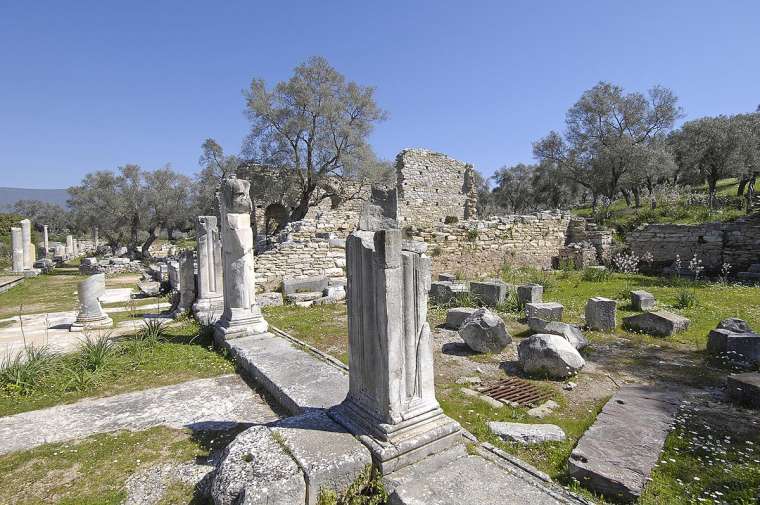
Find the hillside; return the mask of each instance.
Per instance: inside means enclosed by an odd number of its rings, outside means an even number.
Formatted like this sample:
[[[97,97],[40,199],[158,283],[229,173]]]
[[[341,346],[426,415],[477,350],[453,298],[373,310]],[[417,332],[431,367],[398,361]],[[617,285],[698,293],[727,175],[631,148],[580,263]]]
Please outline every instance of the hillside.
[[[649,199],[643,197],[640,208],[630,208],[622,198],[611,203],[608,216],[601,215],[601,210],[597,209],[595,221],[605,225],[623,235],[645,223],[659,223],[690,224],[708,222],[723,222],[733,220],[745,215],[744,204],[744,197],[737,196],[738,181],[734,179],[724,179],[718,183],[717,200],[718,208],[712,212],[707,205],[707,186],[696,186],[688,190],[682,189],[658,196],[658,206],[652,210]],[[592,218],[593,212],[589,205],[571,210],[575,215]],[[760,192],[760,180],[755,186],[756,192]]]
[[[66,189],[40,189],[20,188],[0,187],[0,211],[10,209],[18,200],[39,200],[45,202],[57,204],[66,207],[66,203],[69,197],[69,195]]]

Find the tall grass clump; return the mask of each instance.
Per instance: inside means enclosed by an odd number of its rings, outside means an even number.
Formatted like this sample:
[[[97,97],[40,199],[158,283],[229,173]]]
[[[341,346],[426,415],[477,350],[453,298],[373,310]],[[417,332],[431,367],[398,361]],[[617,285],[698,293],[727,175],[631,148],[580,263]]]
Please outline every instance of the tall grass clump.
[[[106,366],[116,353],[116,347],[114,343],[110,338],[110,334],[94,336],[87,333],[79,349],[77,360],[81,367],[91,372],[94,372]]]
[[[352,484],[346,489],[340,492],[334,490],[329,488],[321,488],[316,505],[383,505],[387,503],[388,496],[379,473],[373,470],[371,465],[367,465]]]
[[[611,274],[609,270],[605,268],[590,268],[588,267],[583,270],[582,276],[582,280],[586,282],[605,282],[609,280],[611,276]]]
[[[689,308],[697,305],[698,301],[697,297],[694,291],[687,289],[681,289],[678,293],[676,297],[675,307],[681,309]]]
[[[54,355],[47,346],[36,347],[28,344],[23,350],[13,355],[8,354],[0,362],[0,386],[8,392],[27,395],[33,392],[40,384],[41,379],[55,368],[57,364]]]
[[[153,344],[162,341],[166,335],[166,326],[163,320],[154,318],[144,320],[143,328],[142,326],[135,336],[135,339],[141,342]]]

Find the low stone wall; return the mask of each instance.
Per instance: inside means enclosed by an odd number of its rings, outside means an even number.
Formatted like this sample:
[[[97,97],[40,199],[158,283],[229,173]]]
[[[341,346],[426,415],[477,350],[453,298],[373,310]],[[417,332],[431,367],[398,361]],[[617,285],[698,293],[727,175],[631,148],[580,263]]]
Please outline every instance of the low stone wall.
[[[547,268],[551,267],[553,257],[557,256],[560,248],[565,246],[570,215],[563,213],[544,212],[530,215],[502,216],[483,221],[468,221],[452,225],[440,225],[431,229],[407,229],[409,235],[428,244],[428,253],[432,258],[433,273],[459,273],[469,278],[480,278],[495,275],[505,263],[516,266],[531,266],[539,268]]]
[[[726,223],[708,223],[692,225],[655,224],[645,225],[629,233],[626,238],[626,242],[632,251],[640,256],[648,252],[652,254],[655,268],[660,270],[673,264],[676,254],[680,256],[683,268],[687,266],[690,259],[696,254],[708,273],[718,273],[725,262],[731,264],[733,273],[745,270],[752,264],[760,262],[760,214],[755,214]]]

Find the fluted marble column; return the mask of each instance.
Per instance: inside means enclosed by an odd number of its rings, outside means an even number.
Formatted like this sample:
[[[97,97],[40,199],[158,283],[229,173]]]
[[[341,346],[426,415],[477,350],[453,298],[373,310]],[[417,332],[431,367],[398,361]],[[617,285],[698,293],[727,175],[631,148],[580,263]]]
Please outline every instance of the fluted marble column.
[[[34,258],[32,249],[31,232],[31,223],[29,219],[20,220],[22,234],[23,250],[23,262],[25,270],[30,270],[33,268]]]
[[[12,267],[13,273],[23,273],[24,269],[24,261],[23,240],[22,229],[18,227],[11,227]]]
[[[221,316],[224,309],[223,268],[221,245],[216,216],[198,216],[196,223],[198,272],[197,281],[197,298],[193,306],[193,311],[197,319],[202,322],[216,322]]]
[[[173,317],[177,317],[188,312],[191,308],[196,294],[196,287],[194,261],[194,254],[192,250],[185,250],[180,254],[179,261],[179,293],[173,313]]]
[[[47,258],[49,255],[49,246],[48,229],[48,225],[43,225],[43,242],[44,256]]]
[[[250,220],[252,205],[249,194],[250,182],[232,176],[223,180],[221,187],[220,204],[224,286],[224,313],[216,325],[215,338],[229,339],[265,333],[268,327],[255,300],[254,241]]]
[[[397,207],[395,191],[381,192],[373,190],[372,201],[363,212],[359,230],[351,234],[346,242],[349,343],[349,394],[342,404],[330,410],[330,414],[366,444],[384,473],[388,473],[462,441],[461,428],[458,423],[444,415],[435,397],[432,343],[427,318],[427,302],[430,283],[430,257],[402,248],[402,233],[397,226]]]

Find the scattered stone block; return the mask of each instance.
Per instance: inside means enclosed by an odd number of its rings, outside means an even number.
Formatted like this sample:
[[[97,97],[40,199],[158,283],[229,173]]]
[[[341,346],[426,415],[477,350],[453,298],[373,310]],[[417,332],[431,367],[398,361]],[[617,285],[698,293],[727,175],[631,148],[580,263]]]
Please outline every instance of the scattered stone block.
[[[460,284],[446,281],[438,281],[436,282],[431,282],[431,286],[429,292],[429,299],[433,304],[444,305],[452,301],[460,294],[469,292],[464,284]]]
[[[459,330],[467,318],[473,315],[478,309],[470,307],[458,307],[447,310],[446,323],[445,322],[446,327],[450,329]]]
[[[499,316],[484,308],[477,310],[465,320],[459,332],[460,335],[467,345],[474,351],[482,353],[497,353],[502,351],[511,341],[511,337],[507,331],[504,322]]]
[[[525,284],[517,287],[517,297],[519,305],[523,306],[528,303],[541,303],[543,294],[543,286],[538,284]]]
[[[687,330],[690,323],[689,319],[679,315],[663,310],[641,313],[640,314],[624,318],[623,325],[626,329],[643,333],[655,336],[671,336],[676,333]]]
[[[345,286],[339,285],[337,286],[330,286],[324,290],[324,296],[332,299],[338,301],[345,299],[346,295]]]
[[[640,290],[635,290],[630,292],[631,298],[631,304],[635,311],[647,311],[655,309],[656,301],[655,296],[646,291]]]
[[[564,431],[558,426],[550,424],[531,424],[504,422],[489,422],[488,426],[491,432],[495,435],[506,441],[519,443],[525,445],[529,445],[553,441],[564,441],[566,438]]]
[[[617,301],[602,297],[592,297],[587,302],[585,310],[586,325],[593,330],[604,331],[614,331],[616,324],[616,309]]]
[[[741,319],[737,318],[726,318],[719,323],[717,327],[719,329],[724,329],[736,333],[753,333],[753,331],[750,327],[747,322]]]
[[[286,298],[289,303],[296,304],[306,302],[312,302],[318,299],[323,297],[322,291],[316,291],[314,292],[302,292],[287,294]]]
[[[477,391],[467,388],[461,388],[461,392],[465,395],[470,397],[477,398],[482,401],[488,404],[491,408],[500,409],[505,405],[503,403],[489,396],[482,394]]]
[[[439,281],[453,282],[457,281],[455,275],[447,273],[441,273],[437,276]]]
[[[552,414],[554,410],[558,408],[559,404],[552,400],[549,400],[536,407],[529,409],[526,413],[531,417],[533,417],[541,419],[548,416]]]
[[[576,373],[585,365],[585,361],[578,352],[567,340],[560,336],[547,334],[536,334],[520,342],[518,349],[518,355],[519,361],[524,371],[529,374],[546,374],[555,378],[566,378]]]
[[[562,321],[563,313],[564,308],[562,304],[555,302],[544,302],[542,303],[526,303],[525,308],[526,318],[535,318],[547,321]]]
[[[528,318],[527,323],[530,329],[535,333],[539,333],[559,335],[567,340],[577,349],[579,350],[587,346],[588,342],[580,329],[576,326],[557,321],[546,321],[536,318]]]
[[[728,396],[734,401],[738,403],[754,409],[760,409],[760,372],[750,372],[741,374],[729,375],[727,378],[727,388]]]
[[[284,304],[283,297],[282,293],[276,292],[264,292],[266,293],[261,293],[256,296],[256,301],[260,307],[281,306]]]
[[[413,240],[402,240],[402,250],[407,251],[413,252],[418,254],[422,254],[426,253],[428,248],[427,244],[423,241]]]
[[[482,304],[489,306],[496,306],[504,302],[507,296],[508,290],[508,285],[500,280],[495,280],[493,281],[470,282],[470,292],[472,296],[477,298]]]
[[[211,492],[215,505],[236,505],[242,503],[249,505],[262,505],[306,503],[306,484],[300,468],[273,436],[269,428],[258,424],[242,432],[225,449],[213,482]]]
[[[569,473],[585,487],[615,500],[632,502],[638,499],[661,452],[680,402],[678,393],[661,391],[645,386],[624,385],[607,403],[593,425],[582,437],[572,452],[568,462]]]
[[[323,411],[310,411],[299,416],[289,417],[275,423],[272,430],[304,473],[306,485],[307,505],[316,505],[321,488],[330,489],[340,492],[349,486],[358,476],[366,465],[371,464],[371,455],[368,449],[357,439],[334,421]]]
[[[456,384],[465,385],[478,385],[482,383],[482,379],[480,377],[472,376],[468,376],[464,377],[461,377],[456,380]]]
[[[138,288],[143,295],[147,297],[157,296],[160,292],[161,287],[161,283],[157,281],[145,280],[137,283]]]
[[[286,296],[288,295],[309,292],[319,292],[320,294],[328,287],[329,283],[327,276],[319,276],[317,277],[312,277],[293,279],[295,278],[287,278],[283,279],[283,292]]]

